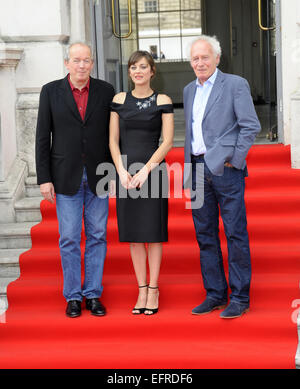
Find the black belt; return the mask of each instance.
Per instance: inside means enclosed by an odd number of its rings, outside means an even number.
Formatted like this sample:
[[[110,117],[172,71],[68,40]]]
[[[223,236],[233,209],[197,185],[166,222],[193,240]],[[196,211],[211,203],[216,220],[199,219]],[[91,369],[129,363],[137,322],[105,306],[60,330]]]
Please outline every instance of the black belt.
[[[205,154],[203,154],[195,155],[191,154],[191,159],[193,160],[194,159],[198,159],[203,158]]]

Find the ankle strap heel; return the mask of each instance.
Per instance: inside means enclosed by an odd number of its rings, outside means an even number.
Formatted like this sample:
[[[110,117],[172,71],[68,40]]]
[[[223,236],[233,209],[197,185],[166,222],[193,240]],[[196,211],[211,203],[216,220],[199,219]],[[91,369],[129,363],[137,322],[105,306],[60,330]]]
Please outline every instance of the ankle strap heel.
[[[144,313],[144,315],[148,316],[152,316],[152,315],[157,313],[158,311],[158,307],[154,308],[147,308],[146,306]],[[157,290],[159,289],[158,286],[154,287],[148,286],[148,289],[153,289],[153,290],[157,289]],[[157,297],[159,293],[159,292],[158,290],[157,293]],[[151,293],[152,295],[155,293]],[[148,295],[149,297],[149,294]]]
[[[146,308],[145,307],[139,308],[134,307],[132,311],[132,314],[137,315],[143,314]],[[137,286],[140,288],[148,288],[148,283],[147,285]]]

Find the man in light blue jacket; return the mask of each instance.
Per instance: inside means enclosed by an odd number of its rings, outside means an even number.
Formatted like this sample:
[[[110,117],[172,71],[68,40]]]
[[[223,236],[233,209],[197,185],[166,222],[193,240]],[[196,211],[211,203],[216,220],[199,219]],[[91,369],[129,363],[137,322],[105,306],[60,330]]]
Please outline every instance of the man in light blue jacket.
[[[216,38],[203,35],[191,45],[191,65],[197,78],[184,88],[184,106],[186,126],[184,183],[186,188],[191,181],[193,191],[204,185],[204,198],[203,205],[193,207],[194,197],[192,201],[192,212],[196,235],[200,250],[201,271],[206,294],[204,302],[192,310],[193,314],[206,314],[216,309],[227,308],[219,315],[223,318],[236,318],[249,310],[249,295],[251,275],[251,265],[244,194],[245,184],[244,180],[247,175],[246,158],[248,152],[261,128],[255,110],[248,83],[245,79],[238,76],[223,73],[217,68],[221,54],[221,47]],[[229,284],[231,291],[229,305],[226,307],[228,300],[228,287],[225,275],[219,236],[219,208],[223,220],[228,248]],[[204,167],[203,174],[196,174],[200,166]]]

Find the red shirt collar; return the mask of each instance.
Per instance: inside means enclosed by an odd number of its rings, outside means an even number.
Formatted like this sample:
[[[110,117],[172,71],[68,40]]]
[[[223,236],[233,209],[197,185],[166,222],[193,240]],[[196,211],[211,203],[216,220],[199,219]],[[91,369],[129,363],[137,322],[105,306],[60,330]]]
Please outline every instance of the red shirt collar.
[[[68,79],[70,86],[72,90],[72,91],[77,90],[79,89],[75,87],[72,83],[70,79],[70,74],[68,74]],[[89,90],[90,82],[90,78],[89,78],[87,83],[85,87],[81,89],[84,90],[86,88],[88,92]]]

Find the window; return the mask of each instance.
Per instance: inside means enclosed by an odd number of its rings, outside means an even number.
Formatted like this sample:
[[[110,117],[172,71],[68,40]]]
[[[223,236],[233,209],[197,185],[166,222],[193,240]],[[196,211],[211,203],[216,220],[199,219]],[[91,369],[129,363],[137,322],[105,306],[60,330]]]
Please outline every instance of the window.
[[[157,0],[154,0],[150,1],[145,1],[145,5],[144,3],[145,8],[145,12],[157,12]]]
[[[133,33],[129,38],[122,41],[122,52],[124,63],[128,59],[135,47],[149,52],[153,51],[153,46],[156,47],[154,56],[156,61],[188,61],[188,49],[191,42],[202,33],[201,4],[201,0],[136,0],[132,1],[133,11]],[[128,0],[122,0],[125,4]],[[125,26],[124,31],[129,30]],[[127,22],[127,12],[125,16]]]
[[[138,47],[143,50],[151,51],[151,46],[157,46],[157,53],[155,56],[157,60],[186,61],[187,57],[188,48],[191,42],[202,33],[201,18],[201,0],[168,0],[144,1],[144,7],[141,7],[143,3],[139,0],[137,9],[138,31]]]

